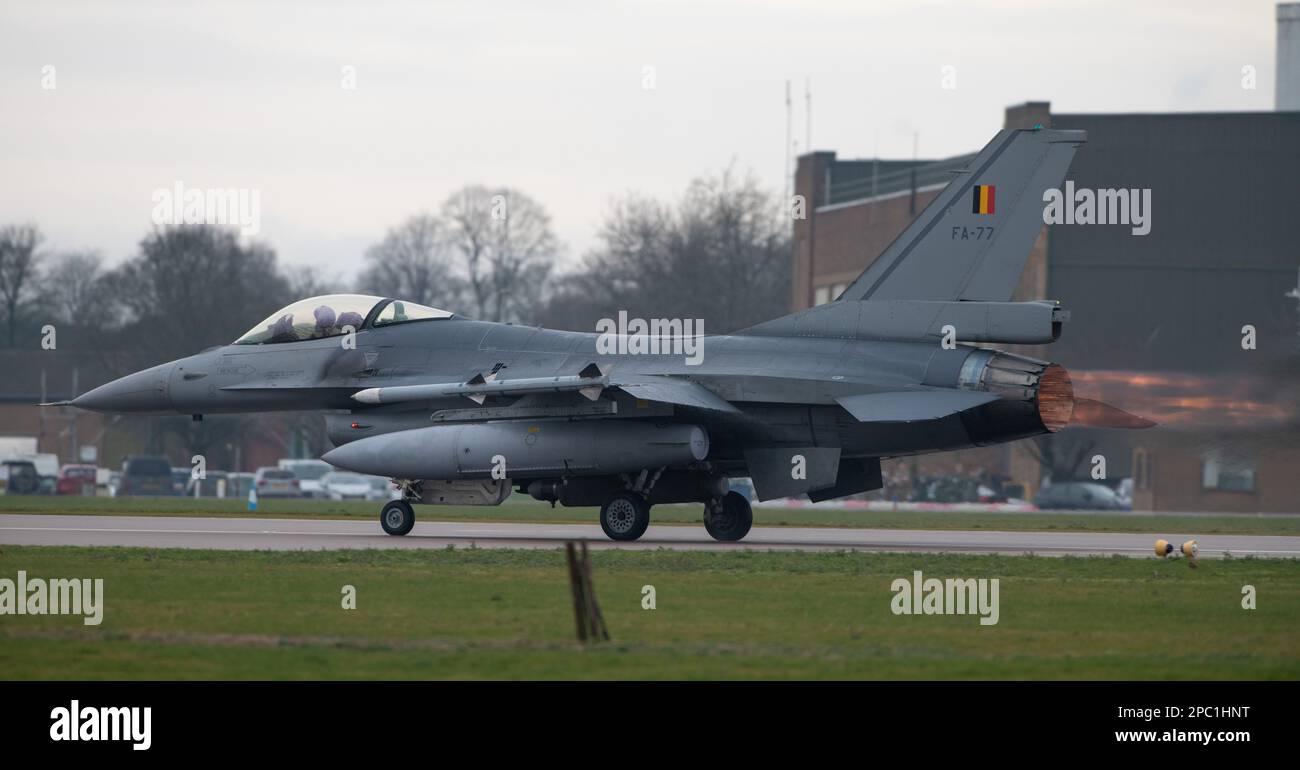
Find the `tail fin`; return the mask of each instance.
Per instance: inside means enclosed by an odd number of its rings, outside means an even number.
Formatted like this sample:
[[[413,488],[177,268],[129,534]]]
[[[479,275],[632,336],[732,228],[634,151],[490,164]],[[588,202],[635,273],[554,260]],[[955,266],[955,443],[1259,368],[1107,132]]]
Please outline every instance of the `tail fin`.
[[[1048,188],[1059,187],[1077,148],[1087,139],[1083,130],[1001,130],[967,167],[840,296],[840,300],[1010,300],[1035,239],[1043,225],[1043,194]]]

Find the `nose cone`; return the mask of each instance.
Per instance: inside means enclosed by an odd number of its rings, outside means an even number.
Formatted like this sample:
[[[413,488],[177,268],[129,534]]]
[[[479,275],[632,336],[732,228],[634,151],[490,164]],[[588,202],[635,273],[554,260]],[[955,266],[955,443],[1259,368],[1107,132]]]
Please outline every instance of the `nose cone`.
[[[71,402],[71,406],[92,411],[111,413],[162,413],[174,411],[168,390],[168,380],[176,363],[172,362],[128,375],[98,387],[78,397]]]
[[[391,476],[391,464],[400,452],[395,450],[384,441],[376,441],[372,439],[386,437],[371,437],[350,442],[326,452],[321,459],[335,467],[350,471],[374,475]]]
[[[437,427],[402,431],[358,439],[330,450],[322,456],[323,460],[338,468],[364,474],[400,478],[435,478],[431,474],[440,470],[451,478],[456,474],[454,453],[448,444],[436,446],[439,438],[446,442],[460,432],[454,429]],[[433,457],[446,458],[448,462],[439,467]]]

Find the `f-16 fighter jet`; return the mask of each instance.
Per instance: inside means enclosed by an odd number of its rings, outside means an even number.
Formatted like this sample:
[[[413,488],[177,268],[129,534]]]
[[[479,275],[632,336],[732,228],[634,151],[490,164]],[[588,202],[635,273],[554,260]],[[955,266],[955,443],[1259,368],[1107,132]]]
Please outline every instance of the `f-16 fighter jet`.
[[[392,298],[352,295],[315,296],[278,310],[231,344],[126,376],[79,396],[70,405],[99,412],[204,414],[290,410],[323,410],[333,448],[322,458],[338,468],[392,478],[403,494],[381,508],[380,524],[390,535],[406,535],[415,523],[413,505],[499,504],[515,491],[565,506],[599,506],[601,527],[612,540],[635,540],[646,531],[654,504],[702,502],[705,528],[718,541],[740,541],[752,526],[751,504],[728,480],[748,476],[758,500],[804,495],[817,502],[882,488],[881,459],[1008,442],[1061,430],[1073,422],[1112,427],[1146,427],[1152,423],[1112,407],[1074,397],[1069,373],[1059,365],[992,349],[991,344],[1043,345],[1057,339],[1069,314],[1054,301],[1010,301],[1028,254],[1041,226],[1044,191],[1059,187],[1084,131],[1002,130],[837,300],[723,336],[622,337],[485,322]]]

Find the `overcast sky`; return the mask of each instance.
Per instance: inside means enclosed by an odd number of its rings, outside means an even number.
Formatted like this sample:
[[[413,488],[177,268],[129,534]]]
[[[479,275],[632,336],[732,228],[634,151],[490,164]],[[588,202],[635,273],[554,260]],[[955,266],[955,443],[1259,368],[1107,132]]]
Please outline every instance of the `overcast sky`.
[[[130,255],[151,225],[152,193],[179,180],[193,188],[254,188],[261,191],[261,236],[287,262],[352,273],[365,249],[412,212],[436,209],[450,191],[470,182],[518,187],[546,205],[571,260],[591,247],[610,197],[633,190],[665,198],[677,197],[692,177],[736,163],[779,191],[785,154],[785,82],[794,81],[794,138],[806,148],[803,82],[812,79],[812,145],[850,157],[911,157],[914,130],[923,158],[975,151],[1000,127],[1006,105],[1049,99],[1057,112],[1269,111],[1274,102],[1275,3],[1270,0],[1219,2],[878,2],[826,0],[457,3],[3,2],[0,6],[0,224],[35,220],[54,249],[98,248],[112,264]],[[1242,88],[1242,66],[1257,66],[1257,90]],[[941,88],[943,66],[956,67],[956,90]],[[56,89],[42,88],[42,67],[54,65]],[[342,88],[345,66],[355,67],[356,89]]]

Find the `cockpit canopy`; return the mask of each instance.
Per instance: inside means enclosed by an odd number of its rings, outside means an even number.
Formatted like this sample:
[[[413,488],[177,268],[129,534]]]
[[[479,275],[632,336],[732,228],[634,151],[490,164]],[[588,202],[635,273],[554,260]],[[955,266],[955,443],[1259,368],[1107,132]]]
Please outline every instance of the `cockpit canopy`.
[[[364,328],[376,327],[416,321],[450,318],[453,313],[400,300],[365,295],[336,294],[315,297],[298,301],[277,311],[239,338],[234,344],[268,344],[292,342],[337,336]]]

